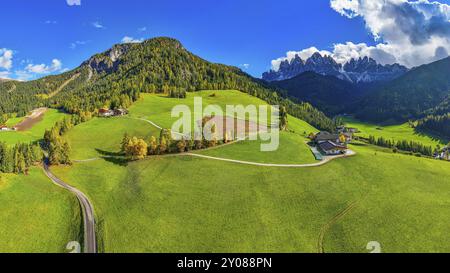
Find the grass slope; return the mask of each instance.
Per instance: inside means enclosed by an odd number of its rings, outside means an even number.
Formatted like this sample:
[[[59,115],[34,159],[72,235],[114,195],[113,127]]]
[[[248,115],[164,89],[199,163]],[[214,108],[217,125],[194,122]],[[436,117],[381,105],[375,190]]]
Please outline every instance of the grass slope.
[[[347,118],[343,120],[347,126],[352,127],[358,128],[360,132],[357,135],[368,138],[371,135],[377,137],[384,137],[385,139],[398,140],[405,140],[423,143],[425,145],[434,147],[439,144],[442,146],[444,144],[445,146],[448,142],[447,140],[433,137],[425,134],[421,134],[417,133],[414,129],[410,127],[408,123],[396,125],[385,126],[367,123],[351,118]]]
[[[218,105],[225,111],[227,105],[242,105],[244,106],[253,105],[257,106],[262,105],[267,105],[266,102],[257,98],[235,90],[221,90],[219,91],[208,90],[204,91],[187,93],[187,99],[173,99],[162,95],[148,94],[142,94],[143,98],[128,109],[130,110],[130,117],[147,118],[165,128],[171,128],[173,123],[180,118],[172,118],[171,115],[172,108],[178,105],[187,105],[190,109],[194,110],[194,97],[201,97],[203,101],[203,110],[209,105]]]
[[[361,144],[350,147],[358,153],[355,157],[336,160],[320,167],[296,169],[268,168],[187,157],[153,157],[143,161],[124,164],[110,159],[79,163],[69,167],[54,167],[53,171],[60,177],[87,194],[95,207],[100,251],[109,252],[318,252],[319,238],[322,233],[325,252],[368,252],[365,248],[369,241],[379,241],[386,252],[402,252],[450,251],[446,231],[450,229],[450,221],[446,217],[450,208],[449,183],[450,169],[448,163],[391,153],[387,150]],[[281,148],[277,152],[265,154],[259,151],[259,142],[246,142],[201,152],[229,158],[274,163],[287,163],[313,160],[312,155],[306,156],[305,136],[316,129],[290,116],[289,125],[293,132],[281,134]],[[87,157],[96,155],[96,148],[100,147],[108,152],[117,151],[123,131],[134,130],[143,134],[148,133],[147,124],[122,123],[125,118],[113,119],[95,119],[75,128],[68,136],[77,155]],[[181,101],[147,94],[143,99],[130,109],[132,117],[146,117],[166,127],[171,126],[170,109]],[[230,102],[227,93],[220,93],[213,97],[208,96],[215,91],[199,92],[211,103],[226,104],[251,102],[253,98],[238,92],[230,92]],[[356,202],[355,208],[328,228],[324,228],[340,212]],[[189,104],[191,97],[182,101]]]
[[[36,124],[30,129],[26,131],[20,131],[0,132],[0,141],[6,142],[7,144],[12,145],[19,143],[27,143],[37,141],[42,139],[44,135],[46,129],[50,129],[58,121],[63,119],[67,114],[62,113],[55,109],[49,109],[44,115],[42,120]],[[21,118],[16,118],[11,120],[6,123],[10,126],[14,126],[22,120]]]
[[[343,221],[333,225],[324,237],[325,252],[365,252],[365,246],[370,241],[376,240],[381,242],[386,252],[407,251],[450,251],[446,232],[450,227],[450,221],[446,216],[450,208],[448,178],[450,174],[448,163],[388,153],[370,146],[353,146],[359,156],[335,161],[318,168],[296,169],[265,168],[193,158],[155,158],[122,166],[106,161],[99,161],[77,164],[71,168],[58,167],[53,170],[59,175],[88,194],[94,203],[99,220],[103,251],[112,252],[316,252],[320,231],[335,215],[354,202],[359,202],[357,207]]]
[[[78,202],[74,196],[53,184],[44,174],[43,171],[37,168],[33,168],[28,176],[20,175],[22,176],[0,174],[0,202],[1,206],[0,213],[0,252],[66,252],[65,248],[69,241],[77,241],[82,242],[79,234],[81,225],[80,213]]]
[[[159,135],[159,130],[144,121],[131,119],[122,117],[115,117],[113,118],[95,118],[85,123],[79,125],[70,130],[66,136],[72,148],[72,159],[79,160],[94,158],[105,155],[109,155],[120,152],[120,144],[124,134],[127,133],[133,136],[136,136],[148,139],[153,135]]]

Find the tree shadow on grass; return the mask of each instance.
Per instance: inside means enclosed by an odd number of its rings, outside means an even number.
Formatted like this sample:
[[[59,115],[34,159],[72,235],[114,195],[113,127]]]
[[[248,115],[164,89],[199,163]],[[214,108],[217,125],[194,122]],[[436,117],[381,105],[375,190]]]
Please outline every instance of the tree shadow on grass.
[[[450,142],[450,138],[446,136],[439,135],[435,133],[422,130],[419,130],[417,127],[416,129],[415,127],[414,132],[415,135],[424,136],[430,137],[433,141],[437,141],[444,145]]]
[[[124,167],[128,165],[129,161],[126,157],[124,157],[122,153],[118,152],[112,152],[106,151],[96,148],[95,150],[98,152],[105,161],[110,162],[116,165],[123,166],[125,166]]]

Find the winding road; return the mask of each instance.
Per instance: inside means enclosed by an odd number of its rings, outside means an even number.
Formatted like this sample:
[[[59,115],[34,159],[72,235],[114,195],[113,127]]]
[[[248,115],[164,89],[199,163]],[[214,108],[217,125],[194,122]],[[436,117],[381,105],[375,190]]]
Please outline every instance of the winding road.
[[[317,163],[305,164],[282,164],[262,163],[254,162],[238,160],[222,158],[209,156],[198,154],[190,153],[178,154],[178,156],[188,156],[201,158],[220,161],[235,163],[239,164],[266,167],[292,168],[301,168],[318,167],[324,165],[333,160],[339,158],[349,157],[357,154],[354,151],[348,150],[347,154],[336,156],[330,156],[326,157],[321,161]]]
[[[44,159],[44,171],[47,176],[51,179],[53,183],[75,194],[79,202],[82,209],[84,226],[84,253],[97,253],[97,246],[95,230],[95,223],[94,212],[93,207],[91,203],[84,193],[73,187],[65,183],[65,182],[58,178],[50,171],[48,163],[48,159]]]

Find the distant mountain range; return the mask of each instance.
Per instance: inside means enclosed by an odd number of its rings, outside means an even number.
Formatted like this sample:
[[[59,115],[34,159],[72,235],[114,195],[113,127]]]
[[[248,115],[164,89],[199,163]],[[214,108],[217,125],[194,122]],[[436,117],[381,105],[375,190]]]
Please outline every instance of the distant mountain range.
[[[306,60],[301,59],[297,54],[291,61],[288,60],[282,61],[278,70],[272,70],[263,74],[262,79],[269,82],[276,81],[280,81],[290,79],[303,73],[309,71],[326,76],[334,76],[342,80],[345,80],[354,83],[364,83],[382,81],[388,81],[396,78],[402,75],[408,71],[408,68],[398,64],[386,65],[378,64],[374,59],[366,57],[357,59],[352,59],[348,62],[344,64],[337,63],[331,56],[323,56],[317,52]]]

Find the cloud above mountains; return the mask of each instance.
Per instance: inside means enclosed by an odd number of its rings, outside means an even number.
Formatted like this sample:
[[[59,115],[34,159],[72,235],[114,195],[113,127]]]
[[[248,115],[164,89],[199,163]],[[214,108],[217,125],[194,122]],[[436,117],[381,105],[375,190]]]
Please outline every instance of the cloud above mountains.
[[[51,64],[50,65],[40,64],[36,65],[32,64],[28,64],[25,69],[27,72],[39,74],[46,74],[58,71],[62,69],[62,63],[61,61],[57,59],[53,59]]]
[[[125,36],[121,41],[123,43],[140,43],[144,41],[144,38],[139,39],[135,39],[135,38],[129,36]]]
[[[11,69],[12,66],[13,52],[12,50],[4,48],[0,48],[0,69],[4,69],[8,70]]]
[[[81,0],[66,0],[67,4],[70,6],[80,6],[81,4]]]
[[[303,55],[307,58],[315,52],[320,52],[324,55],[332,55],[338,62],[343,63],[352,58],[368,56],[383,64],[399,63],[409,67],[413,67],[438,60],[449,56],[450,52],[450,6],[436,1],[422,0],[413,1],[405,0],[331,0],[330,5],[336,12],[350,19],[360,17],[364,20],[366,28],[378,44],[371,46],[364,43],[357,44],[353,42],[339,43],[335,44],[332,52],[320,51],[315,47],[296,52],[291,50],[285,57],[272,61],[272,68],[277,70],[281,61],[286,60],[291,60],[296,54]]]

